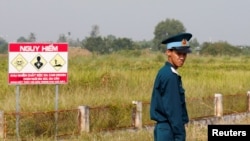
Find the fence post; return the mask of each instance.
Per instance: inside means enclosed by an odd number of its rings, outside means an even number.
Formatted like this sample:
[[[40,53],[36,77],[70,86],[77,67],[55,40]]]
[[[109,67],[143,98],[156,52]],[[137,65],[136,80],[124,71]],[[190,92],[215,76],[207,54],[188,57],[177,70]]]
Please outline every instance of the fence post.
[[[134,124],[136,128],[141,129],[142,127],[142,102],[140,101],[132,101],[132,104],[136,105],[135,115]]]
[[[214,114],[216,117],[220,117],[223,116],[223,101],[222,94],[217,94],[219,93],[215,94],[214,103]]]
[[[248,107],[247,112],[250,112],[250,91],[248,91],[247,94],[247,103]]]
[[[5,129],[4,122],[4,112],[2,111],[0,111],[0,139],[3,139],[4,137],[4,127]]]
[[[89,107],[87,106],[79,106],[78,109],[79,109],[78,116],[78,124],[80,125],[78,125],[80,133],[84,131],[87,132],[91,131],[90,130],[89,115]]]

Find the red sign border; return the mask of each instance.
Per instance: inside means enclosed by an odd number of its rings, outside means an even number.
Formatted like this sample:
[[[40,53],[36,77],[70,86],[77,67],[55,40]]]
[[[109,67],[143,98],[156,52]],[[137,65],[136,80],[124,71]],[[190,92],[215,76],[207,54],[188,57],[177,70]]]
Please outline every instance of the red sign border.
[[[28,84],[26,85],[39,84],[67,84],[68,82],[68,72],[63,72],[55,73],[57,72],[47,73],[40,73],[36,72],[32,73],[28,72],[30,73],[21,72],[23,73],[12,73],[8,72],[8,84],[11,85],[23,85]],[[9,55],[12,52],[21,52],[19,53],[26,52],[56,52],[54,53],[67,52],[68,54],[68,43],[54,43],[48,42],[44,43],[38,42],[35,43],[31,42],[10,42],[8,46],[9,51]],[[58,51],[44,51],[40,50],[34,51],[20,51],[20,46],[39,46],[44,46],[57,45],[59,46]],[[64,58],[64,60],[69,61]],[[63,76],[60,75],[63,74]],[[19,46],[19,51],[18,49]]]

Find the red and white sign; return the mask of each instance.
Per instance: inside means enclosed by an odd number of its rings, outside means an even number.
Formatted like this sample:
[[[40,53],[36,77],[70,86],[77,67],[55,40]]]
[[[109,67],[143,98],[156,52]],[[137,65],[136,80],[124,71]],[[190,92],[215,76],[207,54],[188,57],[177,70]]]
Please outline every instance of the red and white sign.
[[[10,85],[15,84],[64,84],[68,83],[68,43],[29,43],[24,43],[9,43],[9,55],[8,82]]]

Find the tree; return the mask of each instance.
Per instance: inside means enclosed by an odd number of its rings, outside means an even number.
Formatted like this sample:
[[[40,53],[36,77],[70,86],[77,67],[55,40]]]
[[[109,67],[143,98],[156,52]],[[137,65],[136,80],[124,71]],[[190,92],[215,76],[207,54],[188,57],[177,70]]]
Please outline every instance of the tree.
[[[0,37],[0,53],[7,53],[8,49],[8,44],[5,40]]]
[[[92,28],[92,32],[91,30],[90,34],[91,37],[95,37],[99,36],[99,26],[97,25],[93,25]]]
[[[127,38],[119,38],[115,40],[113,44],[114,44],[116,48],[115,49],[116,51],[123,50],[133,50],[134,44],[132,40]]]
[[[189,43],[189,44],[191,48],[193,53],[195,52],[199,52],[200,48],[200,45],[197,39],[195,38],[194,38],[190,40]]]
[[[67,42],[67,38],[64,34],[60,34],[58,39],[57,42]]]
[[[103,37],[99,36],[99,27],[96,25],[94,25],[90,34],[90,37],[85,38],[82,43],[82,47],[88,49],[89,51],[98,53],[103,54],[107,54],[115,51],[126,50],[132,50],[138,48],[134,42],[131,39],[127,38],[116,38],[116,37],[112,35],[108,35],[107,37]]]
[[[34,33],[30,33],[29,38],[28,36],[28,41],[31,42],[35,42],[36,40],[36,35]]]
[[[17,39],[17,42],[35,42],[36,40],[36,35],[33,33],[29,33],[31,34],[27,37],[29,38],[26,38],[22,36]]]
[[[96,52],[98,53],[102,52],[102,48],[104,44],[103,43],[103,39],[100,37],[87,37],[83,42],[83,47],[87,49],[92,52]]]
[[[103,51],[101,51],[102,49],[103,44],[104,46],[103,42],[103,38],[99,36],[99,27],[98,25],[94,25],[93,24],[92,29],[90,33],[90,37],[86,37],[82,42],[82,47],[87,49],[92,52],[95,52],[99,53]]]
[[[18,42],[28,42],[28,40],[24,37],[22,36],[18,38],[17,41]]]
[[[242,53],[240,48],[235,47],[226,42],[220,41],[218,42],[212,43],[204,42],[201,49],[200,54],[205,55],[220,56],[224,55],[235,56],[240,55]]]
[[[141,41],[136,41],[135,43],[137,47],[136,49],[150,49],[151,50],[154,45],[152,41],[148,41],[145,40]]]
[[[106,38],[105,36],[103,40],[105,44],[105,48],[104,46],[105,50],[106,53],[111,53],[115,51],[116,51],[116,45],[114,44],[115,40],[117,40],[115,36],[113,35],[108,35]]]
[[[197,38],[194,38],[189,41],[189,45],[190,45],[192,49],[198,47],[199,46],[199,42],[198,42]]]
[[[184,26],[179,20],[173,19],[167,19],[164,21],[159,22],[155,28],[154,34],[154,38],[153,40],[154,46],[153,50],[160,50],[164,51],[165,50],[165,46],[161,44],[162,41],[170,36],[183,32],[187,31],[186,30]]]

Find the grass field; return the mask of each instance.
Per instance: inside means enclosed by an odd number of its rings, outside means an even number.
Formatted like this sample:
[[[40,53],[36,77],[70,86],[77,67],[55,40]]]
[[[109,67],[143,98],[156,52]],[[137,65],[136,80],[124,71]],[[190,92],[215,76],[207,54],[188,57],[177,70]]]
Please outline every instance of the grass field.
[[[132,101],[136,100],[145,101],[150,101],[153,83],[158,70],[164,63],[166,59],[164,54],[147,51],[126,51],[114,54],[101,56],[89,53],[82,53],[82,49],[69,52],[69,66],[68,70],[69,76],[69,84],[59,86],[59,109],[73,109],[81,105],[97,106],[110,105],[114,105],[117,107],[121,107],[125,105],[130,105]],[[206,56],[201,56],[190,54],[184,66],[178,70],[182,77],[183,83],[186,93],[186,98],[211,97],[216,93],[220,93],[225,95],[240,94],[245,94],[250,88],[249,80],[250,76],[249,56],[241,56],[237,57],[223,56],[216,57]],[[40,111],[47,111],[54,110],[55,89],[55,85],[22,85],[20,88],[20,105],[21,111],[29,112]],[[7,83],[8,65],[8,55],[0,55],[0,83],[1,87],[0,92],[0,110],[7,112],[12,112],[16,110],[16,95],[15,93],[16,87]],[[110,141],[114,140],[119,141],[127,140],[134,141],[141,140],[143,141],[152,140],[152,134],[147,130],[143,130],[138,132],[118,132],[114,134],[87,134],[82,136],[83,139],[94,141]],[[204,135],[206,128],[198,129],[195,127],[189,130],[190,138],[195,134],[200,134]]]

